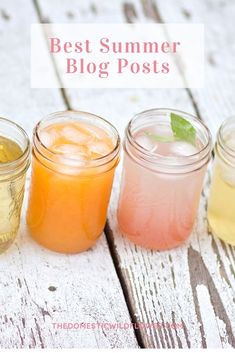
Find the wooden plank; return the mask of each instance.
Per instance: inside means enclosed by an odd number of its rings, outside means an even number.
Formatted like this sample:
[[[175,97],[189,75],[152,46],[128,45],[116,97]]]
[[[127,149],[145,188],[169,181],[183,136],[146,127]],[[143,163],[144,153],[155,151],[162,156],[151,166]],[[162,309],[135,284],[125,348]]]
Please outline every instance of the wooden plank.
[[[183,246],[172,251],[160,252],[146,251],[131,244],[120,235],[116,219],[116,209],[119,190],[119,172],[115,184],[109,216],[108,238],[131,312],[136,322],[144,322],[175,323],[180,325],[177,330],[166,327],[159,329],[140,329],[141,340],[146,347],[227,347],[234,346],[234,257],[233,249],[214,238],[208,232],[206,217],[206,206],[210,176],[207,178],[194,231],[189,241]],[[39,0],[43,15],[53,22],[69,22],[73,21],[88,22],[116,22],[155,21],[159,22],[163,19],[169,22],[190,21],[195,15],[195,22],[204,22],[212,6],[215,16],[211,20],[215,27],[208,28],[207,55],[211,67],[208,71],[206,79],[207,85],[205,89],[191,92],[184,90],[107,90],[98,91],[92,90],[79,91],[75,90],[66,90],[71,106],[78,109],[91,110],[113,121],[121,132],[132,115],[138,111],[152,107],[170,106],[191,112],[198,112],[207,121],[214,134],[222,118],[232,106],[232,93],[233,83],[225,75],[224,86],[218,85],[218,78],[221,74],[221,66],[213,65],[214,59],[210,52],[215,52],[218,34],[220,44],[232,35],[232,14],[225,13],[229,21],[227,28],[218,20],[222,5],[218,1],[214,7],[211,1],[205,1],[201,9],[195,1],[181,1],[174,4],[169,1],[155,3],[151,0],[135,1],[103,1],[98,7],[98,1],[79,2],[75,0],[66,3],[60,1],[56,13],[52,11],[55,1]],[[220,56],[221,65],[225,56]],[[224,1],[225,5],[229,7],[229,2]],[[69,12],[73,16],[66,16]]]
[[[70,256],[53,253],[42,248],[33,242],[27,234],[23,211],[22,224],[17,240],[9,250],[0,256],[0,348],[7,348],[55,348],[60,347],[65,348],[92,347],[90,348],[138,347],[133,330],[112,330],[107,328],[99,329],[58,329],[52,325],[58,323],[119,323],[130,322],[130,318],[105,237],[101,238],[97,245],[91,250],[81,254]],[[22,125],[30,135],[35,124],[42,116],[56,110],[62,110],[66,108],[60,90],[46,89],[30,89],[29,70],[30,23],[37,22],[37,17],[33,3],[29,0],[17,0],[13,1],[1,0],[0,9],[0,48],[1,62],[0,71],[1,83],[0,87],[1,107],[1,115],[8,117]]]
[[[189,1],[181,0],[176,4],[170,4],[169,1],[164,2],[156,1],[155,4],[158,8],[158,16],[162,21],[169,22],[201,22],[205,24],[205,74],[206,76],[204,89],[193,89],[191,93],[203,119],[207,122],[214,136],[223,120],[228,117],[233,115],[233,93],[235,86],[234,64],[235,46],[230,44],[234,42],[234,34],[233,34],[235,10],[235,4],[230,1],[202,1],[198,7],[198,2],[194,1]],[[235,317],[234,303],[235,299],[234,274],[234,247],[228,245],[220,241],[215,237],[199,237],[199,243],[201,256],[205,265],[209,272],[208,279],[210,293],[213,301],[217,322],[221,332],[227,331],[229,341],[234,347]],[[212,264],[212,257],[216,260],[218,265],[218,269],[215,274]]]
[[[235,3],[229,0],[201,1],[191,0],[193,1],[182,0],[172,3],[171,1],[143,0],[143,4],[152,4],[148,7],[157,8],[157,15],[153,13],[154,9],[150,10],[149,16],[153,18],[157,16],[158,21],[170,22],[201,23],[205,24],[205,87],[202,89],[193,89],[192,91],[194,100],[203,118],[209,125],[214,135],[215,134],[222,120],[234,114],[234,97],[233,90],[235,86],[234,59],[235,48],[234,43],[234,27]]]

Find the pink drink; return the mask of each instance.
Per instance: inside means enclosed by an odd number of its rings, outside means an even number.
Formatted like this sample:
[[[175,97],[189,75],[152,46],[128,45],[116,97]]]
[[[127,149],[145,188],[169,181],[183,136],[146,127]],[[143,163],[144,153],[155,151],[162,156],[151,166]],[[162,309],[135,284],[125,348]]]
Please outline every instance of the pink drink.
[[[205,138],[209,131],[195,118],[195,127],[201,127],[205,135],[203,141],[203,134],[198,134],[195,146],[188,142],[175,140],[169,123],[168,111],[153,110],[141,114],[134,118],[128,127],[126,140],[124,144],[125,152],[123,172],[118,214],[119,225],[123,234],[136,244],[148,248],[160,250],[176,247],[187,239],[191,232],[195,220],[207,164],[209,159],[210,147],[205,153],[201,153],[208,141],[209,137]],[[173,140],[170,142],[157,142],[148,135],[152,134]],[[187,119],[194,120],[190,115]],[[152,119],[145,115],[150,114]],[[140,122],[142,117],[142,125]]]

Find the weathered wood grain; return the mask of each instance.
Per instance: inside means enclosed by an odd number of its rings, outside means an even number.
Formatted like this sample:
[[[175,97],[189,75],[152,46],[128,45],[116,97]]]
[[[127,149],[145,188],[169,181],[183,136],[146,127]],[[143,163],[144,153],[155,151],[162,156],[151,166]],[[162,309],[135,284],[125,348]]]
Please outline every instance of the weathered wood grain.
[[[210,175],[207,177],[193,234],[185,245],[172,251],[158,252],[146,251],[131,244],[120,234],[116,219],[116,210],[120,179],[117,175],[109,215],[109,224],[107,231],[110,247],[116,262],[118,272],[132,313],[136,322],[176,323],[181,325],[179,329],[164,328],[158,329],[140,330],[141,340],[146,347],[217,347],[230,347],[235,345],[234,336],[235,315],[234,300],[235,279],[234,274],[234,250],[212,236],[207,229],[206,208]],[[157,21],[180,22],[187,21],[206,22],[210,16],[210,25],[206,29],[207,37],[206,57],[209,58],[206,68],[206,89],[198,90],[102,90],[102,92],[91,90],[80,91],[76,90],[66,90],[71,106],[78,109],[92,110],[109,119],[122,131],[127,122],[135,112],[152,107],[170,106],[199,114],[207,123],[214,134],[223,118],[233,109],[232,97],[234,86],[231,70],[233,48],[231,44],[233,3],[228,1],[223,2],[199,1],[164,1],[155,2],[151,0],[103,2],[100,6],[95,5],[97,11],[89,11],[97,2],[93,1],[79,2],[79,10],[74,11],[77,1],[73,0],[68,3],[60,2],[56,14],[52,11],[55,1],[39,0],[43,15],[50,16],[52,22],[71,22],[70,18],[66,17],[66,13],[73,13],[72,22],[75,18],[82,22],[116,22]],[[230,63],[225,70],[223,64],[224,56],[218,53],[217,40],[223,45],[223,50],[227,53],[226,62]],[[230,53],[228,56],[228,41],[230,37]],[[226,28],[221,18],[226,18]]]
[[[158,10],[158,14],[162,21],[168,22],[203,23],[205,26],[205,87],[202,89],[193,89],[192,92],[195,102],[204,119],[209,125],[214,135],[222,120],[231,115],[234,115],[234,96],[233,92],[235,85],[234,54],[235,52],[234,29],[235,5],[234,1],[226,0],[216,0],[194,1],[180,0],[176,2],[166,1],[148,1],[154,3]]]
[[[226,118],[233,115],[234,105],[233,91],[235,87],[235,69],[234,64],[235,46],[233,30],[234,25],[235,7],[234,2],[228,1],[201,1],[199,6],[197,1],[189,1],[180,0],[176,5],[170,6],[169,2],[157,2],[159,14],[163,21],[174,22],[201,22],[205,24],[205,88],[203,89],[193,89],[191,93],[203,119],[207,122],[214,136],[221,122]],[[210,272],[215,285],[221,296],[214,301],[214,309],[217,317],[221,320],[227,323],[227,327],[228,333],[231,338],[230,342],[234,345],[235,316],[234,303],[235,299],[234,286],[234,247],[227,245],[212,237],[210,249],[202,238],[198,237],[201,250],[201,255],[206,265]],[[218,263],[222,280],[228,286],[221,286],[221,282],[217,276],[213,276],[211,261],[213,253]],[[211,289],[211,295],[213,299],[214,289]]]
[[[130,322],[129,314],[109,251],[105,237],[101,238],[96,247],[87,252],[72,256],[58,254],[45,250],[32,241],[27,233],[23,211],[22,224],[17,240],[8,251],[0,256],[0,348],[7,348],[60,348],[79,348],[86,347],[97,348],[138,347],[133,330],[86,329],[76,330],[57,329],[53,328],[53,323],[117,323]],[[60,90],[42,89],[30,89],[30,23],[38,21],[35,9],[31,0],[0,0],[0,90],[0,115],[8,117],[22,125],[30,135],[35,124],[41,117],[53,111],[66,109]]]

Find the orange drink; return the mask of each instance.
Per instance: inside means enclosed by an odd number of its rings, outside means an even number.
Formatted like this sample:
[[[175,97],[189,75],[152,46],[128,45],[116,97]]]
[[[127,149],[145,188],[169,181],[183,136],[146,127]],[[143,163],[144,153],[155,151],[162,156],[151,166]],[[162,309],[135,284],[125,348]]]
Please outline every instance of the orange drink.
[[[84,112],[67,111],[52,114],[45,119],[38,123],[34,131],[33,144],[32,178],[27,215],[27,223],[32,237],[40,244],[54,251],[66,253],[76,253],[86,250],[92,246],[101,234],[105,225],[107,209],[111,191],[115,168],[119,160],[119,137],[115,128],[107,121],[94,115]]]

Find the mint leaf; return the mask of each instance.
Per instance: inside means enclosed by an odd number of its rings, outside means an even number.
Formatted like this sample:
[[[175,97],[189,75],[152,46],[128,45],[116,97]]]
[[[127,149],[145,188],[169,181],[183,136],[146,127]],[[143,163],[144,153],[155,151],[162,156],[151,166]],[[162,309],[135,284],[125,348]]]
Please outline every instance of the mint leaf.
[[[182,117],[174,113],[171,113],[170,118],[171,116],[171,126],[174,136],[177,140],[185,141],[190,143],[194,145],[196,144],[196,130],[191,123]]]
[[[145,134],[151,138],[153,140],[160,142],[165,142],[167,143],[177,141],[185,141],[191,143],[192,145],[196,145],[196,130],[192,124],[188,121],[182,117],[174,113],[170,113],[171,123],[171,127],[173,134],[173,136],[162,136],[154,134],[150,132],[145,131]]]

